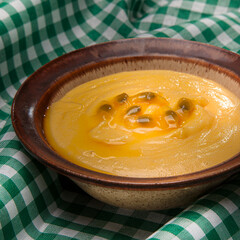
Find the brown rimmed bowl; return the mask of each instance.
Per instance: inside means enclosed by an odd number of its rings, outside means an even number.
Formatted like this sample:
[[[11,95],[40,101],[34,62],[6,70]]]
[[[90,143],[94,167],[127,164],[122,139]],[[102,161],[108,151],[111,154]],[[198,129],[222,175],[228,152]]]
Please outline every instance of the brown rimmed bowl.
[[[24,146],[35,158],[48,167],[68,177],[84,190],[95,198],[112,205],[120,207],[144,210],[154,210],[172,208],[186,205],[218,185],[239,171],[240,163],[240,156],[238,155],[220,164],[202,171],[177,176],[160,178],[136,178],[115,176],[93,171],[76,165],[59,156],[51,147],[45,137],[43,129],[43,120],[46,109],[51,103],[57,100],[73,87],[96,78],[122,71],[150,69],[165,69],[189,73],[216,81],[221,84],[240,97],[240,55],[220,48],[196,42],[163,38],[139,38],[114,41],[95,45],[71,52],[56,59],[43,66],[28,78],[22,85],[15,96],[12,107],[12,122],[17,135]]]

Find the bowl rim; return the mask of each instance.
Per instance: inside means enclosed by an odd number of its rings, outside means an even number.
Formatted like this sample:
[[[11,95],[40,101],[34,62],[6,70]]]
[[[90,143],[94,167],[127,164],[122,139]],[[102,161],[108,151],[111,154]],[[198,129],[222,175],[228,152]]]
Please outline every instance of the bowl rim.
[[[39,108],[39,104],[42,100],[44,94],[52,95],[49,91],[49,85],[58,83],[61,77],[80,68],[86,67],[108,61],[114,61],[122,58],[145,57],[162,57],[164,56],[199,62],[215,67],[240,81],[240,55],[236,53],[218,47],[203,43],[186,40],[165,38],[139,38],[123,39],[111,41],[93,45],[76,50],[58,57],[44,65],[26,79],[17,92],[13,100],[11,112],[12,123],[18,138],[28,152],[46,166],[54,170],[75,180],[98,185],[123,189],[137,189],[146,190],[153,189],[178,188],[196,185],[225,177],[228,177],[238,172],[240,167],[240,155],[238,154],[223,162],[212,167],[196,172],[176,176],[145,178],[117,176],[94,171],[74,164],[66,160],[53,151],[42,134],[42,131],[36,123],[38,120]]]

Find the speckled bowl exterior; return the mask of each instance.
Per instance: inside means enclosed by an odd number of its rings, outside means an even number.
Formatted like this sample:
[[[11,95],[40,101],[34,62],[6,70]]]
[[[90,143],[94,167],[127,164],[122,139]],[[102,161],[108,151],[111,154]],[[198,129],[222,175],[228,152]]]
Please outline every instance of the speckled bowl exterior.
[[[97,199],[101,201],[117,207],[139,210],[159,210],[175,208],[180,207],[184,207],[192,203],[199,197],[208,192],[212,189],[220,184],[220,183],[225,180],[224,178],[217,181],[215,181],[188,187],[183,187],[175,189],[164,189],[148,190],[138,189],[140,190],[132,189],[122,189],[110,187],[100,186],[92,184],[84,183],[80,181],[73,180],[77,185],[90,195]]]
[[[93,171],[76,165],[61,157],[48,143],[43,130],[43,121],[46,108],[53,102],[58,100],[68,91],[78,85],[97,78],[121,71],[155,69],[165,69],[189,73],[218,82],[240,97],[240,56],[227,50],[196,42],[163,38],[141,38],[112,41],[84,48],[64,55],[46,64],[27,79],[20,88],[15,97],[12,107],[12,122],[17,135],[24,146],[30,153],[41,162],[59,173],[68,177],[89,194],[102,201],[115,206],[143,210],[154,210],[171,208],[188,205],[196,199],[239,171],[240,165],[240,154],[213,167],[197,172],[178,176],[159,178],[136,178],[115,176]]]

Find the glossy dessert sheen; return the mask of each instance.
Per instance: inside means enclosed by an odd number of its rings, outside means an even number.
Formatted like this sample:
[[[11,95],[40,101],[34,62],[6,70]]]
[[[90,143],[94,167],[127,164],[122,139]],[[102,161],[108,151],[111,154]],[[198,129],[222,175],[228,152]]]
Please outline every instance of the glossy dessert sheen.
[[[240,100],[228,90],[215,82],[189,74],[163,70],[150,70],[146,71],[133,71],[114,74],[85,83],[73,89],[47,109],[44,124],[45,135],[51,146],[62,156],[75,164],[99,171],[115,175],[135,177],[161,177],[178,175],[198,171],[215,165],[224,161],[237,154],[240,150]]]

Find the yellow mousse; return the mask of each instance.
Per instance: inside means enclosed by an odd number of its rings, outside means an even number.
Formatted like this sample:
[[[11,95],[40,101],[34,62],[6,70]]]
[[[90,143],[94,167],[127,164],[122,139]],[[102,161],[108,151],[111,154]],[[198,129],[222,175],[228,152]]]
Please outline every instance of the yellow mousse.
[[[147,71],[133,71],[114,74],[85,83],[71,90],[58,101],[53,103],[47,110],[44,122],[44,128],[47,139],[52,147],[62,156],[75,164],[99,171],[115,175],[135,177],[161,177],[178,175],[198,171],[215,165],[224,161],[237,154],[240,150],[240,100],[228,90],[215,82],[185,73],[161,70],[149,70]]]

